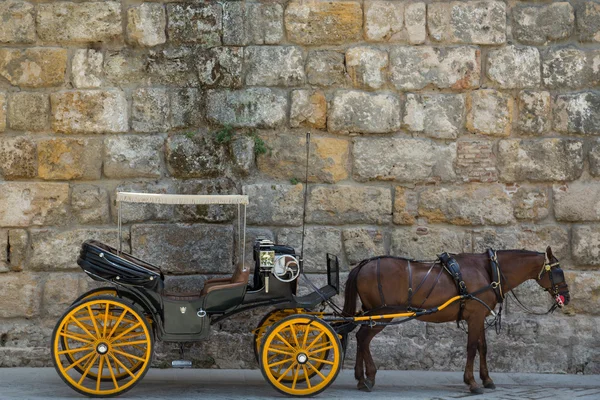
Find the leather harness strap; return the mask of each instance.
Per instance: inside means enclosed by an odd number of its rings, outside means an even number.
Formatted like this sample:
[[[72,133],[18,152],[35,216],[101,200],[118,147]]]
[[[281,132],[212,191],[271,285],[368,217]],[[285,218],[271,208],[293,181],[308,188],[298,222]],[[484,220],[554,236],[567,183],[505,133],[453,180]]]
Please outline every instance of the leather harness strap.
[[[385,300],[381,281],[380,266],[380,259],[382,258],[377,258],[377,274],[378,290],[380,295],[381,305],[380,307],[385,307],[387,306]]]
[[[490,248],[488,248],[487,253],[490,260],[492,279],[491,286],[496,296],[498,302],[502,303],[505,297],[502,287],[501,276],[501,272],[500,270],[496,252]]]

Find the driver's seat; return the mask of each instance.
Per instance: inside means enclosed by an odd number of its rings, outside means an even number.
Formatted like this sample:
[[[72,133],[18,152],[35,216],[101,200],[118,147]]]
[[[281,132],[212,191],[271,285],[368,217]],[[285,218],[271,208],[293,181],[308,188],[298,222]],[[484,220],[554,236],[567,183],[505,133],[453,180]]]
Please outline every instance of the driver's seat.
[[[219,278],[208,280],[202,290],[200,295],[205,297],[204,306],[204,310],[208,312],[213,312],[224,311],[232,307],[240,304],[246,292],[250,272],[250,268],[237,268],[231,278]]]

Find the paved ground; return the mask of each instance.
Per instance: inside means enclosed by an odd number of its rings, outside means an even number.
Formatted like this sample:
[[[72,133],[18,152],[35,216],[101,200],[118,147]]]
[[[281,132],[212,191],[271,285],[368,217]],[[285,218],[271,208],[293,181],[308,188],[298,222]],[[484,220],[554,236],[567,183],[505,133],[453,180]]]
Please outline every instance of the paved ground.
[[[286,398],[273,390],[264,380],[260,372],[256,370],[160,370],[152,369],[138,385],[118,399],[167,399],[171,400],[204,399],[216,400]],[[379,371],[378,384],[372,393],[357,392],[351,371],[345,369],[330,387],[317,398],[350,400],[359,399],[424,399],[435,400],[471,397],[465,385],[461,385],[462,373],[417,371]],[[515,400],[520,399],[542,399],[581,400],[600,399],[600,376],[586,375],[501,374],[492,374],[499,389],[489,390],[483,395],[473,397],[473,399]],[[52,368],[33,369],[29,368],[0,369],[0,399],[36,400],[85,398],[67,387]]]

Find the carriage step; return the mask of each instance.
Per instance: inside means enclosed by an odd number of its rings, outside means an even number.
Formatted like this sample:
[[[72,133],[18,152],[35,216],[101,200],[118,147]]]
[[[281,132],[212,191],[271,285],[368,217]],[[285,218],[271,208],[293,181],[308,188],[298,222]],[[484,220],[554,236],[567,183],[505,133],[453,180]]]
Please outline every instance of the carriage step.
[[[173,360],[172,363],[172,368],[192,368],[192,362],[188,360]]]

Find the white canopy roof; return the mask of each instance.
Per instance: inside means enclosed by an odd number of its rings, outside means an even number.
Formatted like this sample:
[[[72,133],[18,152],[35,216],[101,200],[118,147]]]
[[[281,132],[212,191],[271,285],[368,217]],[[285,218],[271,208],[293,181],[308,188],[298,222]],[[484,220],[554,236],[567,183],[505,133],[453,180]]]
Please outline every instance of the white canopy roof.
[[[237,204],[248,205],[249,200],[247,195],[193,195],[171,194],[139,193],[123,192],[117,192],[117,202],[144,203],[167,204]]]

